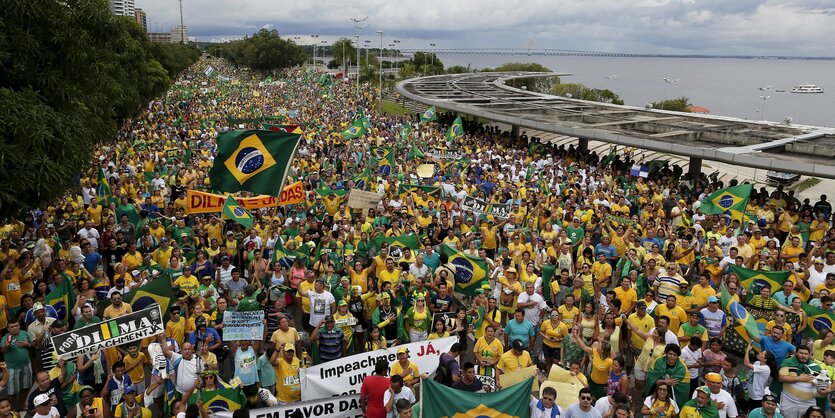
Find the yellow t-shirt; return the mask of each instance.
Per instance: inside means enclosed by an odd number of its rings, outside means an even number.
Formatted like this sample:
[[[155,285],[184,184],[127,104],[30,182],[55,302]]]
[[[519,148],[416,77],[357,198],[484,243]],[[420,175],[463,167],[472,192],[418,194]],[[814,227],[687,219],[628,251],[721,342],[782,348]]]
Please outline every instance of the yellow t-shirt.
[[[186,294],[191,294],[199,285],[199,281],[195,276],[191,275],[187,276],[186,275],[182,275],[174,281],[175,286],[179,287],[181,290],[186,292]]]
[[[573,327],[575,319],[580,312],[579,308],[577,306],[573,306],[570,310],[564,305],[561,305],[558,309],[558,311],[562,317],[562,321],[569,329]]]
[[[651,329],[655,327],[655,321],[649,314],[645,315],[643,319],[639,318],[637,314],[633,313],[628,317],[628,321],[647,334]],[[645,342],[636,332],[630,332],[630,346],[634,349],[642,349]]]
[[[716,296],[715,290],[710,286],[704,289],[701,285],[697,285],[693,287],[692,292],[695,298],[695,303],[699,306],[703,306],[707,303],[707,299],[711,296]]]
[[[503,373],[509,373],[519,369],[533,365],[530,355],[527,351],[523,351],[522,356],[516,356],[513,352],[513,350],[507,350],[501,357],[497,365],[498,368],[502,370]]]
[[[299,369],[300,361],[297,357],[293,357],[292,362],[288,363],[283,357],[278,359],[279,366],[274,367],[276,375],[276,394],[279,401],[285,403],[291,403],[300,401],[301,397],[300,392],[300,384]]]
[[[167,338],[172,338],[181,346],[183,345],[184,341],[186,321],[181,318],[176,322],[170,320],[166,323],[165,330],[165,334]]]
[[[404,382],[419,378],[420,374],[419,370],[416,364],[410,361],[408,363],[404,368],[398,360],[391,366],[390,372],[390,376],[399,375],[403,375]]]
[[[125,369],[127,370],[135,364],[142,364],[129,372],[128,371],[128,375],[134,383],[135,382],[144,381],[145,376],[144,369],[144,364],[147,363],[147,360],[143,352],[138,352],[137,358],[127,355],[122,359],[125,364]]]
[[[597,349],[593,349],[592,364],[591,381],[597,384],[607,384],[608,380],[608,376],[612,366],[613,359],[609,357],[604,359],[600,355]]]
[[[314,291],[315,282],[308,282],[308,280],[304,280],[299,283],[298,288],[298,296],[301,298],[303,311],[305,313],[310,313],[310,301],[308,297],[302,296],[302,292],[305,291],[309,292]]]
[[[558,340],[554,342],[547,340],[543,340],[543,344],[549,347],[554,348],[560,348],[563,339],[569,333],[568,328],[564,322],[559,322],[555,327],[550,320],[542,322],[540,329],[547,337],[553,337]]]
[[[627,313],[631,311],[634,306],[637,302],[637,294],[635,290],[631,288],[625,290],[620,286],[614,289],[617,300],[618,298],[621,302],[621,312]]]
[[[488,343],[485,338],[479,338],[476,342],[473,349],[474,353],[477,352],[483,357],[488,358],[497,358],[503,355],[504,349],[503,345],[499,338],[494,338],[492,342]]]
[[[680,306],[676,306],[672,309],[669,309],[666,304],[659,304],[653,313],[657,319],[662,316],[666,316],[670,318],[669,330],[677,334],[681,324],[688,321],[688,317],[685,311]]]

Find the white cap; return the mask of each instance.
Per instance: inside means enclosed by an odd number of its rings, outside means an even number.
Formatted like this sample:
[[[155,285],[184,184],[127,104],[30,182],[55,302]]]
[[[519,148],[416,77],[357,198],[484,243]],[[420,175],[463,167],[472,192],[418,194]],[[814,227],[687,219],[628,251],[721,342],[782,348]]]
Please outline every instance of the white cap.
[[[39,394],[41,395],[37,395],[34,399],[33,402],[35,406],[39,406],[50,403],[50,399],[49,395],[45,394]]]

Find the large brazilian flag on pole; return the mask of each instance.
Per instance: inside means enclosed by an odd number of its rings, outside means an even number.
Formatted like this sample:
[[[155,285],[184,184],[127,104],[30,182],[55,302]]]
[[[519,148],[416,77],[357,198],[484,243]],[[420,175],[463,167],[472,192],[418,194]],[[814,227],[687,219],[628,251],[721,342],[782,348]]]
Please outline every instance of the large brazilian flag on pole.
[[[451,388],[429,379],[422,379],[421,416],[425,418],[491,417],[500,418],[530,418],[530,394],[534,378],[529,378],[506,389],[488,393],[476,393]]]
[[[288,173],[300,139],[300,135],[286,132],[255,130],[224,132],[218,136],[218,153],[209,174],[212,189],[223,192],[249,191],[259,195],[279,196]]]
[[[482,258],[469,255],[446,244],[441,245],[441,254],[448,257],[448,263],[444,266],[452,270],[455,283],[455,290],[466,295],[474,295],[476,290],[480,288],[482,282],[487,280],[488,270],[488,266],[486,260]]]

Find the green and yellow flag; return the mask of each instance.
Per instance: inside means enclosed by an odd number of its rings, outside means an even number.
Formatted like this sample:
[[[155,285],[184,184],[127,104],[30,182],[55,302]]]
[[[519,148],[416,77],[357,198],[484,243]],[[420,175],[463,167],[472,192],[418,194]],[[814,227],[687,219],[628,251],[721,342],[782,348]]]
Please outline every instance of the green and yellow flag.
[[[61,274],[61,282],[50,292],[44,297],[44,303],[53,307],[58,315],[58,319],[65,321],[68,321],[69,313],[74,307],[76,302],[76,293],[69,275]]]
[[[770,287],[772,295],[781,290],[784,282],[791,276],[791,271],[765,271],[753,270],[741,267],[734,264],[729,264],[729,271],[737,276],[741,284],[748,292],[751,296],[760,294],[760,291],[766,286]]]
[[[753,188],[753,184],[745,184],[741,185],[720,189],[706,197],[699,209],[699,211],[705,214],[724,214],[728,213],[734,219],[738,219],[742,220]]]
[[[405,235],[401,236],[395,236],[387,237],[379,236],[371,240],[372,247],[378,250],[381,248],[384,243],[390,247],[398,247],[403,248],[418,249],[420,246],[419,238],[415,235]]]
[[[835,314],[817,307],[814,307],[804,302],[800,305],[807,316],[807,325],[805,332],[808,336],[816,340],[820,338],[819,336],[823,331],[835,329]]]
[[[145,309],[155,304],[159,304],[165,321],[169,320],[170,316],[168,309],[176,300],[176,295],[175,291],[171,286],[169,280],[156,279],[135,290],[123,294],[123,302],[131,305],[134,311]],[[110,299],[104,299],[97,303],[98,312],[102,312],[111,304]]]
[[[420,115],[420,121],[423,123],[427,123],[436,120],[436,110],[435,106],[432,106]]]
[[[253,219],[250,213],[244,208],[231,196],[227,196],[227,198],[222,209],[222,218],[230,219],[235,221],[243,226],[248,230],[252,227]]]
[[[406,140],[410,138],[412,131],[411,123],[410,125],[407,121],[406,123],[402,124],[400,130],[399,135],[401,139],[405,141]]]
[[[353,123],[349,128],[341,132],[343,139],[355,139],[364,136],[367,130],[364,125],[362,119],[356,119]]]
[[[112,203],[117,202],[117,199],[112,195],[108,180],[106,176],[103,168],[99,168],[98,172],[97,183],[97,199],[98,203],[104,206],[108,206]]]
[[[240,387],[228,388],[224,387],[216,390],[201,390],[200,396],[196,393],[192,394],[188,401],[189,404],[196,404],[200,398],[203,402],[204,408],[211,413],[234,411],[247,407],[247,399]]]
[[[249,191],[259,195],[279,196],[288,173],[300,139],[300,134],[272,131],[252,130],[221,133],[218,138],[218,153],[209,174],[212,189],[223,192]]]
[[[729,316],[733,318],[736,325],[732,328],[747,342],[753,340],[759,339],[760,333],[757,321],[747,311],[740,301],[733,299],[731,295],[723,285],[721,288],[721,301],[725,311]]]
[[[476,393],[452,388],[430,379],[423,379],[423,393],[421,397],[421,413],[423,417],[446,418],[483,417],[506,418],[530,418],[530,403],[533,377],[500,391],[485,393]]]
[[[376,171],[385,176],[391,174],[394,166],[394,161],[395,155],[393,147],[372,147],[370,150],[371,155],[370,166],[378,168]]]
[[[455,144],[455,140],[460,137],[464,134],[464,129],[462,120],[459,115],[448,129],[446,135],[447,143],[449,147],[453,147]]]
[[[469,255],[446,244],[441,245],[441,255],[446,256],[448,260],[445,266],[452,271],[455,283],[455,290],[466,295],[474,295],[476,290],[481,287],[481,283],[487,281],[488,264],[484,258]]]

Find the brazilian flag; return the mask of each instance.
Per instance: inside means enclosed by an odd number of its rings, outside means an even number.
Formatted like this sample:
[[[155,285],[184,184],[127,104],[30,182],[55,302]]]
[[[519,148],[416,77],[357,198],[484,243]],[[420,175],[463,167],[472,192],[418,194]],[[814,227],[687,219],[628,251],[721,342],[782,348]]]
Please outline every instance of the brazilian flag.
[[[370,169],[367,169],[353,178],[354,188],[362,190],[367,190],[370,188],[372,180],[372,173]]]
[[[436,110],[435,106],[431,106],[430,108],[425,111],[421,114],[420,119],[422,123],[427,123],[436,120]]]
[[[253,219],[250,213],[237,202],[232,196],[228,196],[222,209],[222,217],[233,220],[245,227],[247,230],[252,227]]]
[[[529,145],[529,152],[531,156],[544,153],[546,148],[544,144],[537,142],[531,142]]]
[[[402,184],[398,186],[398,195],[402,196],[408,193],[418,193],[422,191],[426,191],[429,196],[433,196],[440,197],[441,188],[436,186],[430,186],[410,184]]]
[[[446,386],[431,379],[426,379],[422,381],[424,391],[421,403],[421,412],[423,417],[484,417],[507,418],[530,418],[530,394],[532,389],[533,377],[524,381],[499,391],[487,393],[477,393],[455,389]]]
[[[425,158],[425,154],[418,148],[416,144],[413,143],[411,146],[410,151],[407,156],[407,160],[411,160],[416,159]]]
[[[738,219],[742,220],[753,188],[753,184],[745,184],[741,185],[720,189],[707,196],[698,210],[705,214],[729,214],[734,219]]]
[[[222,132],[217,140],[218,146],[218,153],[209,174],[212,189],[223,192],[235,192],[244,190],[263,195],[279,196],[288,173],[301,136],[293,133],[257,130]]]
[[[302,258],[306,265],[308,261],[306,255],[298,250],[290,250],[285,247],[283,242],[280,239],[275,242],[273,257],[273,262],[279,262],[281,266],[289,269],[297,258]]]
[[[328,195],[333,194],[341,198],[347,195],[351,191],[344,189],[331,189],[326,187],[322,187],[315,190],[316,193],[323,197],[327,197]]]
[[[343,139],[355,139],[364,136],[367,131],[362,120],[357,118],[349,128],[341,132]]]
[[[726,288],[722,285],[721,290],[721,300],[725,312],[734,319],[735,326],[732,329],[736,331],[746,342],[759,339],[760,335],[758,324],[754,317],[750,315],[741,302],[734,300]]]
[[[103,168],[99,168],[98,172],[97,185],[97,197],[98,203],[104,206],[108,206],[112,203],[118,202],[112,194],[109,184],[109,182],[106,176]]]
[[[55,310],[59,318],[67,323],[70,310],[75,306],[76,301],[75,296],[75,291],[71,280],[68,275],[61,274],[61,281],[58,286],[44,297],[44,305],[51,305]]]
[[[200,396],[206,409],[210,414],[219,412],[234,411],[247,407],[247,401],[242,389],[238,388],[222,388],[215,390],[201,390]],[[196,404],[198,399],[198,393],[193,393],[187,402],[190,404]]]
[[[471,256],[452,247],[444,243],[441,247],[441,255],[445,255],[449,258],[446,267],[453,271],[455,283],[455,290],[466,295],[474,295],[476,290],[480,288],[482,282],[487,280],[488,268],[487,261],[480,257]]]
[[[763,288],[767,286],[771,288],[771,293],[774,294],[782,289],[783,283],[788,280],[791,273],[790,271],[776,271],[770,272],[747,269],[733,264],[729,264],[729,271],[737,276],[742,286],[746,289],[750,295],[758,295]]]
[[[456,139],[460,137],[464,134],[464,129],[462,120],[459,115],[448,129],[446,135],[447,142],[448,146],[452,147]]]
[[[123,302],[131,305],[133,311],[137,311],[148,308],[154,304],[159,304],[166,323],[170,317],[168,310],[171,305],[176,301],[176,294],[169,281],[158,278],[133,291],[123,294]],[[104,299],[97,303],[98,312],[103,312],[107,307],[111,305],[110,299]]]
[[[382,247],[384,243],[388,245],[389,255],[396,260],[402,259],[402,252],[404,248],[409,248],[416,251],[420,246],[419,238],[415,235],[404,235],[402,236],[398,236],[386,237],[378,236],[371,241],[371,245],[378,251]]]
[[[807,316],[807,325],[805,331],[808,336],[816,340],[820,338],[819,336],[823,331],[835,329],[835,315],[831,312],[810,305],[804,302],[800,305]]]
[[[371,160],[372,163],[376,162],[377,171],[382,175],[390,175],[393,169],[394,155],[394,149],[391,147],[373,147],[370,149],[372,157]]]
[[[407,122],[401,126],[399,134],[401,139],[405,141],[406,140],[411,136],[412,130],[411,124]]]

